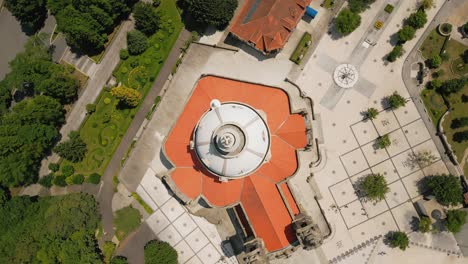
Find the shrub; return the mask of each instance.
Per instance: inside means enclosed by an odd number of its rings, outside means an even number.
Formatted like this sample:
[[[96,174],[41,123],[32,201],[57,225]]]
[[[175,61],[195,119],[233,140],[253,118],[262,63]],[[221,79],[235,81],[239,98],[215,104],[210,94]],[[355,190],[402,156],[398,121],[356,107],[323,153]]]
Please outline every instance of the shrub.
[[[86,178],[86,182],[94,184],[99,184],[100,182],[101,176],[97,173],[93,173],[91,174]]]
[[[403,43],[410,40],[414,38],[416,30],[412,27],[408,25],[406,25],[401,29],[397,32],[398,41],[399,40],[402,44]]]
[[[441,65],[442,61],[441,57],[437,54],[433,56],[427,60],[427,64],[429,68],[433,68],[431,69],[437,68]]]
[[[367,118],[369,118],[371,120],[375,119],[378,115],[379,113],[377,109],[373,108],[368,108],[366,114]]]
[[[86,106],[86,110],[89,115],[95,112],[96,110],[96,104],[87,104]]]
[[[464,131],[454,133],[453,137],[452,137],[455,142],[459,142],[460,143],[468,140],[468,130]]]
[[[435,0],[422,0],[420,3],[420,5],[423,9],[428,10],[435,6],[434,1]]]
[[[69,176],[65,179],[67,185],[72,185],[76,184],[78,185],[83,183],[84,181],[84,176],[81,174],[77,174]]]
[[[377,148],[381,149],[385,149],[385,148],[390,146],[391,145],[391,141],[389,135],[387,134],[382,136],[381,135],[378,139],[377,137]]]
[[[392,95],[387,98],[389,104],[392,109],[397,109],[406,105],[406,100],[400,95],[395,91]]]
[[[48,169],[53,172],[55,172],[59,171],[60,167],[61,166],[57,163],[51,163],[48,165]]]
[[[173,248],[167,243],[162,241],[153,240],[147,243],[144,248],[144,252],[145,264],[158,264],[162,263],[169,264],[177,264],[178,260],[177,251]]]
[[[439,70],[432,73],[432,77],[436,79],[444,75],[445,73],[446,72],[442,69]]]
[[[440,27],[441,32],[444,34],[450,34],[452,30],[452,25],[448,23],[443,23]]]
[[[134,12],[135,24],[135,28],[142,32],[148,36],[153,35],[156,31],[160,29],[160,17],[155,7],[148,3],[140,2],[135,5]]]
[[[132,55],[138,55],[142,53],[147,49],[148,43],[147,37],[140,31],[136,30],[132,30],[127,33],[127,40],[128,52]]]
[[[455,129],[463,127],[468,126],[468,117],[460,117],[462,118],[457,118],[452,120],[451,127],[453,129]]]
[[[443,82],[441,80],[435,79],[429,82],[428,83],[427,88],[430,89],[434,89],[434,90],[438,89],[442,86]]]
[[[432,223],[429,217],[423,216],[422,216],[418,224],[418,230],[423,233],[429,232],[431,230],[432,224]]]
[[[212,25],[221,28],[226,26],[232,18],[236,9],[238,5],[238,0],[186,0],[188,13],[194,18],[196,22],[206,25]]]
[[[128,262],[127,258],[126,258],[122,256],[116,256],[111,259],[110,264],[128,264]]]
[[[48,188],[52,187],[54,178],[56,176],[52,173],[50,173],[40,178],[38,182],[41,185],[47,188]]]
[[[395,248],[397,247],[404,251],[409,245],[409,239],[406,233],[397,231],[399,232],[391,232],[388,237],[390,247]]]
[[[107,97],[105,98],[104,98],[103,102],[105,102],[103,103],[107,105],[111,103],[111,99]]]
[[[410,26],[416,29],[419,29],[424,27],[424,26],[427,22],[427,16],[424,10],[423,9],[419,9],[417,12],[413,13],[406,19],[405,23]]]
[[[118,86],[120,87],[116,87],[111,90],[111,94],[119,100],[119,102],[126,106],[131,107],[136,107],[138,104],[140,100],[140,93],[134,89],[129,88],[124,86]]]
[[[447,213],[447,220],[446,224],[447,230],[448,230],[453,233],[457,233],[461,231],[462,226],[465,224],[466,220],[467,213],[466,211],[458,210],[448,210]]]
[[[63,187],[67,186],[66,180],[66,176],[62,175],[57,175],[53,178],[52,183],[52,184],[58,186]]]
[[[128,49],[121,49],[120,52],[120,58],[121,60],[125,60],[129,58],[130,55],[129,54]]]
[[[451,205],[456,206],[462,202],[463,191],[458,177],[451,175],[433,175],[435,176],[430,176],[426,178],[425,185],[429,191],[433,194],[438,202],[443,205],[447,206]]]
[[[385,198],[385,194],[390,191],[386,181],[386,180],[383,175],[379,174],[370,174],[363,179],[361,183],[361,188],[364,193],[365,197],[369,199],[377,202],[382,200]]]
[[[348,9],[343,9],[338,15],[335,22],[336,27],[338,32],[343,35],[348,35],[352,32],[357,28],[358,28],[361,22],[361,18],[360,15],[355,13]]]
[[[387,60],[390,62],[392,62],[396,61],[396,59],[401,57],[402,56],[404,51],[402,45],[396,45],[392,50],[387,56]]]
[[[385,8],[384,9],[385,12],[389,13],[389,14],[393,12],[394,8],[394,6],[390,4],[387,4]]]
[[[467,49],[463,52],[462,56],[463,62],[466,64],[468,64],[468,49]]]
[[[67,165],[63,165],[61,171],[63,176],[66,177],[67,177],[73,174],[75,171],[74,167],[70,165],[66,164]]]

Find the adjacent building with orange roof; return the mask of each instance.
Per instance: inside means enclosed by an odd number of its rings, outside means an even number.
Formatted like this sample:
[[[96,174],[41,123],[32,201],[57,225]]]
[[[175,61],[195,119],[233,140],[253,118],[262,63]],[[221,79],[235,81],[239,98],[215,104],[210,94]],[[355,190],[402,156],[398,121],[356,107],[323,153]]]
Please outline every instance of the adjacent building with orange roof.
[[[292,32],[306,12],[306,7],[310,4],[312,0],[246,0],[237,16],[234,19],[230,29],[231,34],[265,54],[273,53],[282,49],[288,40]]]

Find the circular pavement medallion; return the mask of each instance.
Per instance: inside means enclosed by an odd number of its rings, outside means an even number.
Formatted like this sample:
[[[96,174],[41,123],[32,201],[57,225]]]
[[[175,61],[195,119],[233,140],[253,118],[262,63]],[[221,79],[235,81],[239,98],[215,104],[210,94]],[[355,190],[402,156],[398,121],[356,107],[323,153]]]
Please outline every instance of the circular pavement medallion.
[[[357,83],[358,79],[358,72],[356,68],[353,65],[349,64],[340,64],[335,70],[333,74],[333,77],[335,82],[339,87],[349,89],[347,88],[351,88]]]

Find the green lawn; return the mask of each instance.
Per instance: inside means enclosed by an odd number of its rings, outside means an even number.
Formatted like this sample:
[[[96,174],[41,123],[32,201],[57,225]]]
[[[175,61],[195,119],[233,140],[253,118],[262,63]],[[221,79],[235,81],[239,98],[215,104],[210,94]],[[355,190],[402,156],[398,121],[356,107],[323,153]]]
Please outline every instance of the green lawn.
[[[334,6],[334,2],[336,1],[332,0],[324,0],[323,5],[324,8],[330,9]]]
[[[109,91],[103,91],[96,102],[96,111],[85,120],[80,130],[80,134],[87,145],[88,151],[83,161],[75,164],[70,164],[75,167],[75,173],[88,174],[95,172],[103,174],[113,154],[129,126],[139,107],[131,109],[121,109],[117,108],[118,101],[111,95]],[[141,102],[150,89],[171,49],[175,42],[183,26],[177,9],[175,0],[162,1],[158,8],[162,13],[162,29],[149,38],[149,47],[144,53],[137,56],[131,56],[126,60],[121,62],[114,72],[117,81],[137,90],[141,93],[142,97]],[[62,165],[71,163],[67,161],[63,161]]]
[[[447,108],[443,100],[442,96],[438,94],[435,90],[425,89],[421,92],[421,96],[424,102],[426,108],[429,113],[430,116],[435,127],[437,127],[438,120],[440,119],[443,114],[447,109]]]
[[[442,47],[445,39],[445,37],[441,35],[437,32],[437,29],[434,29],[428,36],[423,43],[420,48],[420,49],[422,53],[423,57],[427,59],[435,55],[440,53]]]
[[[119,210],[115,212],[114,222],[115,230],[115,234],[119,241],[123,241],[127,235],[136,230],[139,226],[141,222],[141,216],[138,210],[130,206],[128,206]]]
[[[468,85],[466,85],[462,91],[456,94],[452,94],[449,98],[450,104],[451,102],[452,109],[450,113],[445,119],[442,125],[444,129],[445,134],[453,150],[456,155],[459,162],[463,161],[462,160],[465,149],[468,147],[468,141],[464,141],[460,143],[456,142],[452,140],[453,134],[457,132],[467,130],[468,127],[464,127],[456,129],[451,128],[451,124],[453,119],[464,117],[468,117],[468,103],[463,103],[461,99],[461,95],[468,95]],[[464,169],[466,175],[468,175],[468,165],[465,164]]]

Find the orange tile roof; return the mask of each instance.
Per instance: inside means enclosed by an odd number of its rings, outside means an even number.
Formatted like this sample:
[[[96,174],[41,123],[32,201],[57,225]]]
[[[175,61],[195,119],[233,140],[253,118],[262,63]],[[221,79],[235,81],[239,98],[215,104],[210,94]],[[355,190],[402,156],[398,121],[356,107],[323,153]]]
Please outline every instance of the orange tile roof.
[[[263,52],[268,53],[283,47],[289,38],[293,30],[297,25],[304,14],[307,6],[311,3],[312,0],[246,0],[238,15],[236,16],[230,29],[230,32],[242,40],[246,42],[254,44],[255,48]]]
[[[286,201],[294,214],[300,212],[286,184],[282,182],[281,187],[285,201],[281,197],[277,184],[294,174],[298,166],[296,149],[304,147],[307,143],[304,118],[297,114],[290,114],[289,98],[283,90],[271,87],[211,76],[200,79],[185,107],[167,138],[163,149],[176,168],[170,176],[178,189],[190,199],[194,199],[200,196],[204,197],[209,204],[218,207],[230,206],[241,203],[256,235],[264,240],[267,250],[274,251],[281,249],[291,244],[295,239],[291,226],[292,219],[287,209]],[[195,128],[200,118],[209,108],[211,99],[217,99],[222,102],[231,101],[242,102],[265,112],[271,135],[271,159],[251,175],[241,179],[220,182],[218,178],[209,173],[201,164],[196,155],[189,146]]]

